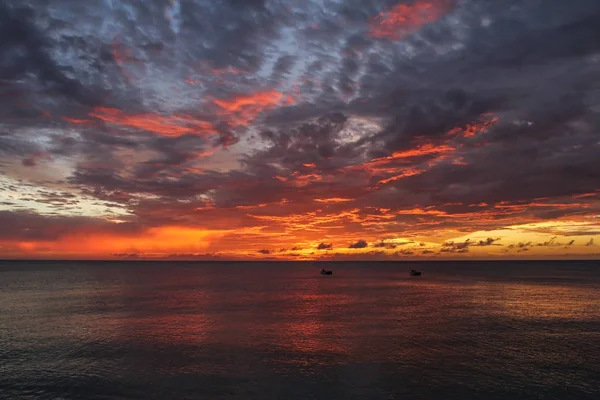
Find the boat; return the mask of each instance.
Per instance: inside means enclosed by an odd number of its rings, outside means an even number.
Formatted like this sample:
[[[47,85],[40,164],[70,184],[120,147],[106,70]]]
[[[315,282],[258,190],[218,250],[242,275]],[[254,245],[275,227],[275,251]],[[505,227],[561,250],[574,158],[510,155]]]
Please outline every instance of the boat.
[[[419,271],[417,271],[413,269],[411,269],[410,274],[410,276],[421,276],[422,273]]]
[[[321,275],[331,275],[334,273],[330,270],[328,270],[322,269],[320,272]]]

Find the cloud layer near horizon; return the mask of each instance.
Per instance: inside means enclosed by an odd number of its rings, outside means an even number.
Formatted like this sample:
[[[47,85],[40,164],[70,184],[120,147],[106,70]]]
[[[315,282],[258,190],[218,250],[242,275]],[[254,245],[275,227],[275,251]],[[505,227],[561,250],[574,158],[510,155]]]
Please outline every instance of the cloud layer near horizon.
[[[65,0],[24,1],[0,0],[0,257],[327,258],[352,258],[569,256],[597,257],[600,237],[600,141],[598,133],[600,115],[600,2],[447,0],[377,1],[176,0],[148,2],[93,0],[80,4]]]

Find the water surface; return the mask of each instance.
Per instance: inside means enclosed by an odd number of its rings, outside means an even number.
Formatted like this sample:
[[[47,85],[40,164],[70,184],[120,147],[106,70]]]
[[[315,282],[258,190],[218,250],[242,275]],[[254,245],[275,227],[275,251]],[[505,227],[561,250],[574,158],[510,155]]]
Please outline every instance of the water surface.
[[[335,272],[331,277],[317,274],[324,264],[292,263],[196,263],[0,262],[0,399],[471,399],[600,399],[600,264],[592,262],[407,263],[338,263],[324,265]],[[424,271],[421,277],[408,277],[410,267]]]

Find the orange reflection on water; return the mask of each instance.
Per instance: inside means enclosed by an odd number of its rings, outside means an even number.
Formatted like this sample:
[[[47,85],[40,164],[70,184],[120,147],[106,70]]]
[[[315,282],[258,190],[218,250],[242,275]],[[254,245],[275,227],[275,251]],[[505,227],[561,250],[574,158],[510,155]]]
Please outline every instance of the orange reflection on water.
[[[311,284],[311,293],[297,292],[290,298],[295,305],[290,308],[277,327],[278,333],[278,345],[291,350],[307,354],[332,353],[339,355],[348,355],[352,349],[348,342],[352,338],[342,336],[342,332],[347,332],[347,322],[330,317],[344,308],[348,308],[352,302],[352,297],[345,295],[335,295],[323,293],[318,293],[318,282],[316,278]]]
[[[555,285],[525,284],[519,283],[508,286],[503,290],[501,296],[497,299],[498,313],[514,318],[523,319],[552,319],[575,320],[589,317],[590,311],[596,310],[600,317],[600,297],[597,292],[597,288],[584,289],[581,285],[571,287],[563,285]]]

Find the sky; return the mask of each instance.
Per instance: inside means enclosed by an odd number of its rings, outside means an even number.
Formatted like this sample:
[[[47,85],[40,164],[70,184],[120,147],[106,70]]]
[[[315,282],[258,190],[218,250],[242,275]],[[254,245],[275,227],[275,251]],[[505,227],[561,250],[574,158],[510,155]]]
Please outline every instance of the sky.
[[[600,1],[594,0],[195,0],[0,0],[0,259],[19,259],[317,260],[518,259],[600,258]]]

